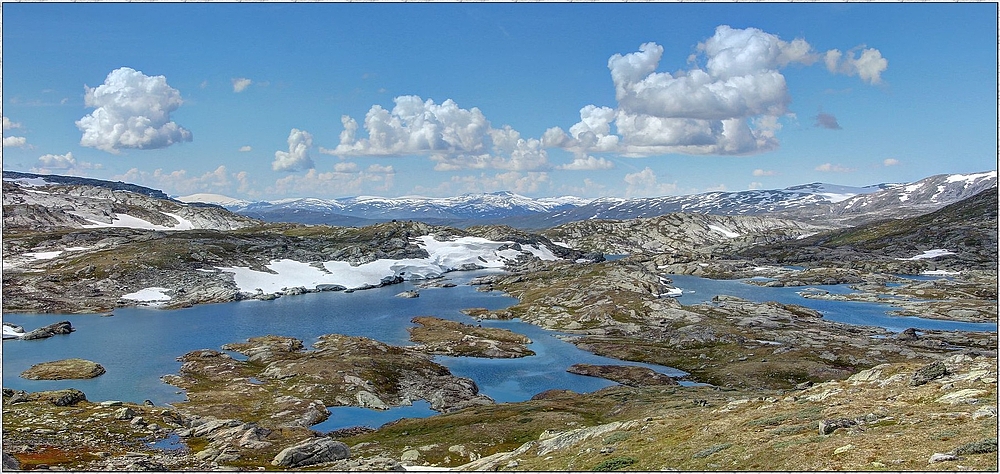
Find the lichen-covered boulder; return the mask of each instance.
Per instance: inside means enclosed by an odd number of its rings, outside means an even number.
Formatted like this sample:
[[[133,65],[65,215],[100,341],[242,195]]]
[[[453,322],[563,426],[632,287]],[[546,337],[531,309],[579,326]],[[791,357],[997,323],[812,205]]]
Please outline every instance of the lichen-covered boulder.
[[[284,449],[272,460],[272,465],[292,468],[296,468],[326,463],[349,458],[350,450],[346,444],[326,437],[308,439],[301,443]]]

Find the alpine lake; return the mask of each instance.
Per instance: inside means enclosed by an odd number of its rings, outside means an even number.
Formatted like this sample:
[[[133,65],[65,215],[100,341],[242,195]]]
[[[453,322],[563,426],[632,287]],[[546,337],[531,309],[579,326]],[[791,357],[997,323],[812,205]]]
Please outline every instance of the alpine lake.
[[[91,401],[116,400],[138,403],[149,400],[158,405],[184,401],[185,393],[159,380],[162,375],[178,373],[181,364],[175,358],[198,349],[220,349],[222,345],[265,335],[289,336],[302,340],[307,347],[321,335],[334,333],[366,337],[398,346],[411,345],[407,328],[415,326],[412,317],[428,316],[505,329],[528,336],[534,356],[512,359],[437,356],[433,360],[448,367],[453,374],[474,380],[482,393],[499,402],[524,401],[543,391],[557,388],[587,393],[615,384],[608,380],[567,373],[568,366],[581,363],[644,366],[666,375],[679,376],[686,374],[675,368],[616,360],[591,354],[557,337],[561,334],[518,321],[475,320],[460,311],[469,308],[503,309],[517,301],[499,292],[481,292],[467,282],[496,269],[448,273],[445,278],[458,286],[421,288],[419,281],[354,292],[324,292],[285,297],[270,301],[251,300],[170,310],[142,307],[117,309],[111,317],[93,314],[3,314],[3,321],[31,329],[68,319],[77,330],[71,334],[36,340],[4,340],[2,353],[3,387],[28,391],[75,388],[84,392]],[[716,280],[684,275],[668,275],[684,293],[679,302],[688,305],[709,301],[716,295],[731,295],[758,302],[775,301],[814,308],[830,320],[852,324],[878,326],[897,332],[907,328],[944,330],[997,331],[996,323],[969,323],[887,315],[894,308],[888,304],[807,299],[796,293],[803,288],[763,287],[736,280]],[[383,411],[351,407],[332,407],[330,418],[312,428],[322,432],[355,426],[377,427],[400,418],[426,417],[435,414],[424,401]],[[79,357],[102,364],[108,372],[96,378],[87,380],[34,381],[19,377],[22,372],[36,363]],[[837,295],[853,292],[847,285],[816,285],[821,289]],[[418,289],[420,298],[396,298],[397,293]],[[240,353],[229,353],[235,358],[245,358]]]

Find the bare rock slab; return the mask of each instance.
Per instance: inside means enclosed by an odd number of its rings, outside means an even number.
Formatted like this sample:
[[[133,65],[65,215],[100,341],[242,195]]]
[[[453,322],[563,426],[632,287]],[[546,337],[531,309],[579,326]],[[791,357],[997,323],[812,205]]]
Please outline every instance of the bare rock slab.
[[[105,368],[98,363],[83,359],[74,358],[36,364],[27,370],[21,373],[22,378],[33,380],[53,380],[76,379],[89,379],[97,377],[105,373]]]
[[[293,468],[297,468],[326,463],[349,458],[350,450],[348,446],[342,442],[336,441],[325,437],[320,438],[314,438],[293,446],[284,449],[272,460],[272,465]]]

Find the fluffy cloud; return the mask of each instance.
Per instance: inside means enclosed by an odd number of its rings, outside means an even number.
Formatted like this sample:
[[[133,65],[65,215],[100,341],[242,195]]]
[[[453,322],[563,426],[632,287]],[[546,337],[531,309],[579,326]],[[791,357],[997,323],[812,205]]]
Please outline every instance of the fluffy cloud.
[[[764,176],[773,176],[777,174],[777,172],[773,170],[754,169],[756,170],[753,170],[752,175],[757,177]]]
[[[841,128],[835,116],[821,112],[814,118],[816,119],[815,126],[817,127],[834,130],[840,130]]]
[[[815,168],[816,171],[825,172],[830,172],[847,173],[855,171],[853,168],[848,168],[838,164],[825,163],[820,165]]]
[[[792,64],[811,65],[823,59],[834,72],[856,75],[871,83],[877,83],[887,64],[876,49],[866,49],[856,58],[843,59],[816,51],[801,37],[788,42],[756,28],[736,29],[723,25],[716,28],[713,36],[697,46],[697,52],[688,59],[695,66],[688,70],[669,73],[656,71],[664,53],[664,47],[652,42],[642,44],[637,52],[613,55],[608,62],[617,102],[617,108],[588,105],[580,110],[580,121],[567,132],[557,126],[547,130],[541,140],[546,147],[559,147],[578,152],[615,152],[630,156],[646,156],[665,153],[732,155],[743,155],[764,152],[778,147],[776,133],[781,127],[778,118],[789,115],[788,106],[790,99],[785,79],[780,70]],[[699,60],[704,60],[704,67],[698,66]]]
[[[466,169],[499,169],[515,171],[536,171],[550,169],[542,140],[522,138],[517,131],[508,126],[494,129],[479,108],[463,109],[450,99],[438,104],[429,99],[425,101],[417,96],[399,96],[394,99],[395,105],[390,112],[378,105],[373,105],[365,117],[363,127],[368,137],[357,137],[361,126],[355,119],[345,115],[341,118],[344,129],[341,133],[339,145],[333,149],[320,148],[320,152],[338,156],[386,156],[427,155],[436,162],[435,169],[441,171],[452,171]]]
[[[200,175],[192,175],[186,170],[176,170],[168,173],[159,168],[152,172],[142,171],[137,168],[132,168],[123,174],[114,176],[113,179],[142,185],[163,190],[169,194],[176,195],[182,195],[205,192],[209,193],[230,194],[235,192],[246,193],[254,188],[248,181],[246,172],[230,173],[224,165],[220,165],[214,170],[206,172]]]
[[[252,80],[247,78],[232,78],[233,93],[238,93],[242,92],[248,87],[252,84]]]
[[[309,154],[309,150],[312,146],[312,135],[306,131],[293,128],[290,132],[289,136],[287,140],[289,148],[287,152],[279,150],[275,152],[275,159],[272,163],[272,169],[275,171],[294,171],[314,168],[314,164]]]
[[[876,49],[859,47],[849,51],[846,56],[837,49],[830,50],[825,53],[824,60],[827,69],[831,72],[844,74],[850,76],[858,76],[863,80],[871,84],[881,84],[881,74],[887,69],[888,61],[881,56],[881,52]],[[860,56],[855,56],[860,50]]]
[[[78,162],[73,156],[71,152],[67,152],[65,155],[47,154],[38,158],[38,166],[31,168],[30,172],[42,174],[52,174],[56,172],[73,174],[75,172],[96,169],[101,169],[104,167],[99,164],[93,164],[89,162]]]
[[[16,136],[4,136],[2,142],[2,147],[6,148],[9,147],[26,147],[27,145],[26,137]],[[8,117],[4,116],[2,119],[2,130],[5,132],[9,130],[21,128],[22,124],[11,121]]]
[[[900,162],[900,161],[896,159],[892,158],[888,158],[884,160],[883,161],[883,166],[889,167],[890,166],[895,166],[901,163]]]
[[[244,146],[241,146],[238,150],[238,151],[243,152],[248,152],[252,151],[252,147],[248,145]]]
[[[342,171],[320,172],[315,169],[310,169],[305,175],[291,175],[278,179],[273,186],[267,189],[267,193],[289,196],[314,196],[335,197],[360,194],[364,192],[385,192],[391,190],[394,185],[394,172],[391,167],[380,167],[376,165],[364,171],[360,171],[355,163],[340,163]]]
[[[490,175],[483,173],[478,176],[453,176],[450,181],[457,187],[459,192],[470,193],[479,193],[500,191],[504,190],[524,194],[536,193],[544,186],[550,184],[551,180],[548,172],[529,172],[509,171],[509,172]]]
[[[599,158],[583,154],[577,154],[574,158],[573,162],[555,167],[558,169],[580,171],[610,169],[614,169],[614,163],[604,158]]]
[[[19,123],[11,121],[8,117],[4,116],[2,118],[2,130],[5,131],[12,129],[20,128],[23,126]]]
[[[83,133],[80,144],[114,153],[124,148],[143,149],[163,148],[173,144],[192,140],[192,133],[170,120],[170,115],[183,103],[179,91],[169,86],[164,76],[148,76],[131,68],[123,67],[110,72],[103,84],[95,88],[85,87],[85,105],[96,109],[75,123]]]
[[[660,183],[656,174],[651,168],[645,167],[642,171],[635,173],[625,175],[624,180],[626,187],[625,197],[629,198],[636,197],[662,196],[677,191],[677,183]]]
[[[8,137],[3,137],[2,146],[3,148],[12,147],[23,147],[27,146],[26,137],[14,136]]]

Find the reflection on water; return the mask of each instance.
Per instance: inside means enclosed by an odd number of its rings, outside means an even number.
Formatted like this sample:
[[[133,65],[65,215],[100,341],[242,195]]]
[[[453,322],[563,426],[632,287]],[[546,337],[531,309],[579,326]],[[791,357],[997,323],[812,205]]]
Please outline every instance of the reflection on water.
[[[709,302],[715,295],[730,295],[757,302],[775,301],[786,304],[794,304],[808,307],[820,311],[825,319],[842,323],[883,327],[891,331],[899,332],[909,328],[935,330],[997,331],[997,323],[973,323],[913,317],[891,316],[886,312],[898,309],[888,304],[878,303],[808,299],[800,296],[797,292],[812,288],[818,288],[833,294],[848,294],[856,292],[846,284],[838,285],[816,285],[812,287],[763,287],[747,283],[742,280],[714,280],[688,275],[669,275],[675,286],[683,289],[684,293],[679,299],[680,304],[687,305]]]
[[[428,402],[420,400],[414,402],[412,406],[406,406],[394,407],[387,410],[379,410],[355,407],[328,407],[331,414],[329,418],[323,422],[312,426],[311,429],[322,432],[326,432],[359,426],[377,428],[387,423],[405,418],[422,418],[438,413],[431,409]]]
[[[177,388],[160,382],[161,375],[177,373],[181,365],[175,358],[198,349],[219,349],[224,344],[269,334],[296,337],[309,346],[321,335],[332,333],[367,337],[395,345],[410,345],[408,330],[413,317],[430,315],[470,324],[475,321],[459,311],[473,306],[497,310],[514,304],[517,300],[497,292],[480,292],[464,283],[491,270],[449,273],[457,288],[420,288],[420,298],[405,299],[393,297],[399,292],[417,289],[411,282],[352,293],[335,292],[315,293],[266,301],[247,301],[199,306],[170,311],[141,308],[117,309],[112,318],[93,315],[4,315],[4,321],[32,328],[67,319],[78,329],[73,334],[32,341],[7,340],[3,344],[3,387],[31,391],[50,390],[72,387],[83,391],[90,400],[120,400],[139,403],[148,398],[158,405],[185,400]],[[478,323],[486,327],[500,327],[527,335],[534,342],[529,346],[537,355],[525,358],[501,360],[439,357],[435,359],[457,375],[474,379],[483,393],[499,401],[525,401],[538,392],[555,388],[586,392],[612,385],[610,381],[564,372],[573,363],[609,364],[622,362],[589,354],[533,325],[519,322],[484,320]],[[108,372],[91,380],[35,381],[19,378],[19,374],[35,363],[77,357],[101,363]],[[646,365],[669,375],[680,375],[684,372],[660,366]],[[245,360],[242,354],[228,352],[234,358]]]

